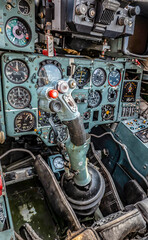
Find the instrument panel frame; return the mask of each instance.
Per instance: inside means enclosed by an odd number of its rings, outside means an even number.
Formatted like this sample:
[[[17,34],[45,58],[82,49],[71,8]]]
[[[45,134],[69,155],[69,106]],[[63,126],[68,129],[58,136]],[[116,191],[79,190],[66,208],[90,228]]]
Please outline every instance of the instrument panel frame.
[[[83,57],[72,56],[68,56],[62,57],[62,56],[50,58],[46,56],[38,54],[32,54],[4,53],[2,56],[2,75],[4,103],[5,115],[6,123],[7,135],[13,137],[18,138],[25,135],[35,135],[40,138],[48,146],[54,145],[49,142],[49,135],[52,128],[50,124],[48,125],[42,126],[39,123],[39,114],[37,92],[38,85],[37,85],[39,69],[40,69],[42,63],[48,63],[54,61],[60,64],[63,78],[72,77],[76,68],[79,66],[82,66],[90,69],[91,76],[89,82],[82,88],[76,87],[72,94],[72,95],[76,102],[79,110],[82,117],[89,112],[88,116],[89,118],[83,119],[84,124],[86,132],[90,132],[93,127],[104,124],[110,124],[119,121],[120,117],[120,108],[122,107],[121,98],[121,94],[123,86],[125,72],[124,72],[126,64],[125,59],[113,61],[107,61],[98,59],[94,59],[90,60]],[[5,75],[5,67],[7,63],[15,59],[21,60],[26,63],[28,67],[29,71],[29,76],[27,80],[22,84],[16,84],[9,81]],[[7,95],[10,89],[18,85],[27,88],[31,92],[32,96],[31,104],[29,108],[21,109],[16,109],[12,108],[7,101]],[[24,132],[15,132],[13,123],[15,118],[17,114],[24,111],[29,111],[36,116],[36,125],[34,131]],[[95,69],[102,68],[106,71],[106,81],[102,86],[98,87],[92,84],[92,75]],[[107,81],[109,73],[113,68],[119,69],[121,73],[121,80],[119,85],[112,88]],[[93,91],[91,90],[101,92],[102,100],[99,105],[93,108],[89,107],[88,102],[88,97],[89,91]],[[114,107],[114,115],[112,119],[105,121],[102,117],[102,108],[108,104]],[[112,89],[117,91],[117,97],[115,101],[111,102],[108,101],[108,89]],[[70,75],[66,73],[69,66],[71,69]],[[138,87],[139,90],[139,84]]]

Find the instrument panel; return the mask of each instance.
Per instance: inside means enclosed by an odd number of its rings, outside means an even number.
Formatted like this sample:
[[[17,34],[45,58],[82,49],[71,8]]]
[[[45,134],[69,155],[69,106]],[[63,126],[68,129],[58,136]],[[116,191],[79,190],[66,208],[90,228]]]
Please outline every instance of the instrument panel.
[[[34,52],[35,33],[35,6],[34,1],[22,0],[18,0],[6,1],[0,0],[0,7],[1,5],[0,11],[1,21],[0,28],[1,38],[0,45],[0,49],[13,50],[13,51]]]
[[[25,135],[35,135],[42,139],[45,144],[49,146],[56,144],[58,141],[65,142],[68,137],[68,129],[61,123],[56,114],[52,114],[46,113],[38,108],[37,89],[47,84],[52,81],[68,77],[72,77],[76,80],[77,86],[72,95],[78,107],[78,109],[83,119],[86,132],[90,132],[93,127],[102,124],[108,124],[119,121],[121,112],[122,104],[130,104],[124,100],[130,86],[125,88],[125,83],[134,83],[137,89],[132,92],[135,96],[134,100],[137,101],[137,91],[140,81],[135,81],[125,80],[125,69],[128,64],[124,60],[115,62],[99,60],[92,60],[80,57],[57,57],[49,58],[45,56],[37,54],[28,54],[6,53],[2,55],[2,77],[5,119],[7,135],[13,137],[19,137]],[[132,64],[133,68],[139,68]],[[136,106],[135,102],[132,101],[131,103]]]

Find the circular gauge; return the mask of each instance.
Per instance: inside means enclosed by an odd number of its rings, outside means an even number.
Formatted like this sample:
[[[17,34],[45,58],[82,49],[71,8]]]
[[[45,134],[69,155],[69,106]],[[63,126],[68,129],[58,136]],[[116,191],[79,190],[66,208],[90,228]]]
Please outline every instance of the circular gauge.
[[[109,120],[113,120],[114,116],[114,106],[110,105],[106,105],[102,107],[102,120],[106,120],[105,121]]]
[[[102,96],[101,98],[101,93],[97,91],[91,91],[88,96],[88,106],[92,108],[94,108],[98,106],[101,102]]]
[[[114,87],[118,85],[119,85],[119,84],[121,80],[121,74],[119,70],[114,70],[109,73],[109,77],[108,81],[110,86]]]
[[[58,156],[53,159],[53,164],[56,169],[63,169],[64,167],[64,162],[62,157]]]
[[[30,7],[27,1],[25,0],[20,0],[18,4],[18,8],[23,15],[28,15],[30,12]]]
[[[31,95],[30,93],[26,88],[22,87],[15,87],[11,89],[8,94],[8,101],[10,105],[14,108],[19,109],[25,108],[29,106],[31,99]]]
[[[74,74],[74,78],[76,82],[78,87],[82,88],[84,86],[89,82],[90,78],[90,70],[88,68],[84,67],[78,67],[75,72]]]
[[[21,19],[17,17],[13,17],[7,21],[5,29],[7,37],[12,44],[18,47],[24,47],[28,45],[31,39],[31,31],[28,24],[22,19]]]
[[[5,74],[8,79],[13,83],[19,84],[17,83],[23,83],[28,79],[29,73],[28,67],[27,67],[25,63],[20,60],[13,60],[8,63],[7,64],[5,68]]]
[[[108,95],[108,101],[110,102],[114,102],[117,98],[117,90],[111,88],[110,90],[109,88]]]
[[[57,129],[58,136],[56,137],[54,132],[52,129],[49,135],[49,139],[50,143],[55,144],[58,142],[65,142],[67,140],[68,136],[68,130],[66,126],[62,125],[58,125],[57,127],[56,125],[56,131]]]
[[[89,119],[91,114],[90,111],[88,111],[84,113],[83,116],[83,120],[88,120]]]
[[[32,130],[35,126],[35,116],[30,112],[25,112],[27,111],[23,112],[22,112],[18,114],[15,118],[14,123],[15,130],[18,132],[24,132]]]
[[[38,86],[41,87],[49,83],[50,82],[62,79],[62,75],[61,71],[58,67],[53,64],[47,64],[43,66],[42,66],[39,71]]]
[[[93,73],[92,78],[92,83],[97,87],[101,86],[105,83],[106,79],[106,75],[105,71],[101,68],[97,68]]]

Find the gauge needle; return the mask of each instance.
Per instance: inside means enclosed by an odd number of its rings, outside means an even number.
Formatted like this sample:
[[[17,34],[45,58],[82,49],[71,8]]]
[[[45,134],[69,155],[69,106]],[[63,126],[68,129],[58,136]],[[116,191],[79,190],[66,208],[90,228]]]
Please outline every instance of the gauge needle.
[[[28,114],[25,118],[25,121],[28,119],[29,115]]]
[[[18,96],[21,97],[20,90],[18,87]]]
[[[8,67],[12,68],[12,69],[17,72],[19,71],[11,66]]]
[[[83,71],[81,71],[81,75],[80,78],[79,83],[81,83],[81,80]]]
[[[18,61],[16,61],[16,67],[17,73],[19,69],[18,66]]]

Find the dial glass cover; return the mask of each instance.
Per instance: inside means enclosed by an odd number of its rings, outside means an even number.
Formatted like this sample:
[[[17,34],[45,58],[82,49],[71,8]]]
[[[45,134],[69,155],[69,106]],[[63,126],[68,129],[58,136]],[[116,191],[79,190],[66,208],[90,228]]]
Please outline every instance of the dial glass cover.
[[[102,120],[106,120],[105,121],[109,120],[113,120],[114,116],[114,106],[108,104],[108,105],[103,106],[102,109]]]
[[[84,86],[89,82],[90,78],[90,70],[88,68],[84,67],[78,67],[75,72],[74,74],[74,78],[76,82],[78,87],[82,88]]]
[[[15,118],[14,123],[15,131],[20,132],[24,132],[32,130],[35,126],[35,116],[30,112],[24,111],[26,112],[22,112],[18,114]]]
[[[119,70],[114,70],[109,73],[109,77],[108,81],[110,86],[114,87],[119,85],[121,79],[121,75]]]
[[[30,12],[30,7],[27,1],[25,0],[20,0],[18,4],[18,8],[23,15],[28,15]]]
[[[108,91],[108,101],[110,102],[114,102],[117,98],[117,90],[116,90],[112,88],[111,87]]]
[[[92,83],[97,87],[101,86],[105,83],[106,79],[106,74],[104,70],[105,69],[99,68],[98,68],[93,72],[92,79]]]
[[[31,31],[29,25],[23,20],[17,17],[16,17],[9,19],[7,23],[6,22],[6,27],[5,29],[7,37],[12,44],[18,47],[24,47],[28,45],[31,39]]]
[[[56,156],[53,160],[53,164],[56,169],[63,169],[64,167],[64,162],[62,158],[62,157],[57,156],[57,158]]]
[[[101,102],[101,93],[98,91],[91,91],[88,96],[88,105],[89,107],[94,108],[98,106]]]
[[[25,108],[29,106],[31,99],[31,95],[30,93],[26,88],[22,87],[15,87],[11,89],[8,94],[8,101],[10,105],[14,108],[19,109]]]
[[[26,65],[23,61],[19,60],[13,60],[8,63],[7,64],[5,68],[5,74],[8,79],[13,83],[19,84],[24,82],[28,79],[29,73],[28,67]]]
[[[50,82],[55,81],[53,80],[58,80],[62,79],[62,75],[60,69],[56,66],[53,64],[47,64],[43,66],[42,66],[39,71],[38,86],[40,87],[45,85],[49,83]]]
[[[90,118],[91,114],[91,113],[92,112],[88,111],[84,113],[83,116],[83,120],[88,120]]]

